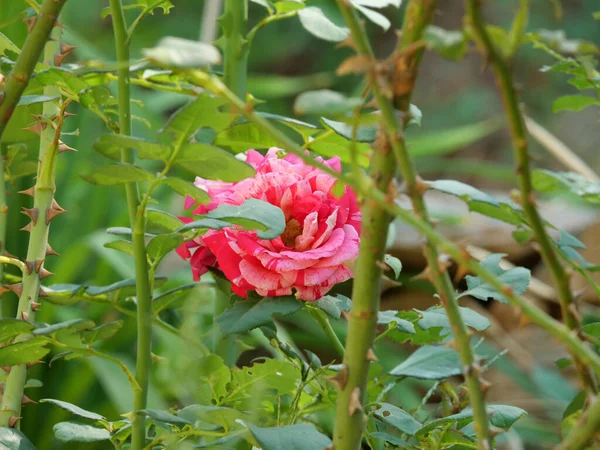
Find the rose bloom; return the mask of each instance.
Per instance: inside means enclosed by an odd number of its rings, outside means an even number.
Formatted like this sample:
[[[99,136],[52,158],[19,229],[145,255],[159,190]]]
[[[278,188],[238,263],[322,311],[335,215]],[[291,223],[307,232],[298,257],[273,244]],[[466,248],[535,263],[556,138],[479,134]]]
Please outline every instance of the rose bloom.
[[[285,216],[286,228],[282,235],[272,240],[259,239],[255,231],[247,231],[234,226],[219,230],[210,230],[202,236],[181,246],[177,251],[182,258],[189,259],[195,281],[207,271],[207,266],[215,266],[232,282],[232,291],[245,298],[249,290],[255,290],[260,296],[278,296],[295,294],[298,299],[313,301],[323,296],[335,285],[352,277],[352,272],[348,265],[358,254],[360,223],[361,217],[354,192],[347,187],[341,197],[336,197],[331,191],[337,179],[305,163],[297,156],[289,154],[280,159],[281,149],[271,148],[265,156],[251,149],[247,153],[246,161],[256,169],[255,176],[236,183],[213,181],[197,178],[194,184],[208,193],[213,201],[209,204],[196,206],[192,214],[205,214],[221,204],[241,205],[245,200],[253,198],[265,201],[280,208]],[[315,160],[341,172],[340,160],[337,156],[326,161],[318,156]],[[195,204],[189,196],[184,207],[189,208]],[[182,218],[187,223],[194,219]]]

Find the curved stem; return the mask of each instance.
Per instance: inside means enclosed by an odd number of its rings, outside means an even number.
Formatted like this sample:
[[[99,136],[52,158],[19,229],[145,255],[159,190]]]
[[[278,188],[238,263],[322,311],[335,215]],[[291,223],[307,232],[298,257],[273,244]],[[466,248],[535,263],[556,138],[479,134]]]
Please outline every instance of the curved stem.
[[[383,210],[405,222],[422,234],[443,253],[447,254],[458,263],[478,276],[492,288],[501,293],[508,302],[520,308],[525,315],[534,323],[540,326],[566,346],[572,354],[576,355],[589,366],[600,376],[600,356],[578,337],[577,333],[567,327],[524,298],[517,295],[490,271],[481,265],[459,246],[435,230],[431,224],[424,221],[410,210],[405,209],[396,202],[394,197],[375,187],[368,177],[357,179],[346,174],[337,172],[324,164],[320,163],[304,152],[302,148],[263,117],[257,114],[229,90],[217,77],[198,71],[189,71],[187,74],[189,81],[227,99],[248,120],[253,122],[277,142],[280,146],[301,159],[307,164],[317,168],[343,182],[357,193],[374,202]]]
[[[153,317],[151,303],[152,291],[148,271],[148,266],[145,243],[145,208],[140,208],[138,187],[136,183],[126,183],[126,194],[132,234],[136,280],[137,318],[137,341],[136,380],[140,387],[139,391],[134,391],[134,409],[132,415],[132,450],[141,450],[145,444],[145,416],[136,413],[146,407],[152,358],[151,350],[152,324]],[[118,81],[120,134],[131,135],[131,112],[128,37],[121,0],[110,0],[110,4],[118,63]],[[125,164],[134,164],[134,155],[131,149],[122,149],[121,162]]]
[[[467,0],[468,18],[476,40],[483,53],[493,69],[504,105],[513,141],[515,163],[520,193],[520,202],[530,227],[539,246],[543,261],[551,272],[556,286],[564,322],[570,329],[577,330],[580,325],[576,306],[569,283],[570,276],[563,266],[553,243],[545,228],[544,223],[536,207],[533,191],[527,133],[524,117],[520,108],[518,96],[514,85],[510,66],[497,49],[488,34],[481,13],[479,0]],[[585,386],[595,393],[598,391],[596,378],[582,362],[575,358],[574,363]]]
[[[559,445],[558,450],[581,450],[586,448],[589,443],[597,434],[600,427],[600,399],[596,399],[592,405],[588,409],[577,421],[564,441]]]
[[[333,345],[335,349],[339,356],[343,358],[345,353],[344,347],[334,330],[325,312],[318,308],[307,305],[309,311],[322,328],[330,341]]]

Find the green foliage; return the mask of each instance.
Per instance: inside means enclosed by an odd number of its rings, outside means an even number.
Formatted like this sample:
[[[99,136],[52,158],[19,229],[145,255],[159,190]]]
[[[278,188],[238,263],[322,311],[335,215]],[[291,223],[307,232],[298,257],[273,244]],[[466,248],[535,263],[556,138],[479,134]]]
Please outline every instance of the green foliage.
[[[390,371],[390,375],[399,376],[412,377],[421,379],[434,380],[438,380],[461,374],[462,371],[458,354],[455,350],[446,347],[428,346],[423,346],[418,349],[403,362]]]
[[[34,446],[24,434],[20,431],[16,429],[10,428],[0,428],[0,443],[5,449],[10,450],[37,450]]]
[[[319,432],[312,426],[300,424],[288,426],[267,428],[261,428],[249,425],[248,428],[262,449],[267,450],[276,450],[284,448],[292,450],[323,450],[331,445],[331,440],[326,436]]]

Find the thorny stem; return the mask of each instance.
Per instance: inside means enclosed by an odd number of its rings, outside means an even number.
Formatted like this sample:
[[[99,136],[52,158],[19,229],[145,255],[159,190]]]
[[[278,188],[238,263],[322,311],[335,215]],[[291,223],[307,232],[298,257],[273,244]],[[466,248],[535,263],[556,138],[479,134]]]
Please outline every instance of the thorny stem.
[[[571,431],[558,448],[558,450],[581,450],[585,448],[591,448],[586,445],[597,435],[600,425],[600,399],[596,399],[588,409],[576,422]]]
[[[200,71],[188,71],[186,75],[190,82],[228,100],[248,120],[254,123],[277,142],[280,146],[301,159],[307,164],[317,168],[343,182],[357,193],[378,204],[380,208],[403,221],[420,232],[443,253],[448,255],[459,264],[479,277],[492,288],[502,294],[506,301],[520,308],[531,321],[544,329],[567,347],[572,354],[577,356],[586,364],[590,365],[596,374],[600,375],[600,356],[578,337],[577,333],[551,317],[542,310],[522,297],[515,295],[512,289],[501,281],[490,271],[484,267],[465,250],[435,230],[431,224],[424,221],[410,210],[403,209],[393,196],[377,188],[367,176],[357,179],[344,173],[340,173],[317,161],[286,135],[281,132],[266,119],[255,112],[236,96],[216,77]]]
[[[49,224],[54,217],[64,211],[56,202],[54,198],[54,193],[56,189],[55,177],[56,173],[56,161],[59,153],[60,135],[63,124],[65,111],[70,101],[66,101],[62,105],[55,122],[48,126],[54,132],[41,134],[38,170],[35,187],[27,192],[34,197],[33,208],[24,210],[32,221],[27,225],[30,236],[22,282],[19,286],[20,292],[17,314],[17,319],[34,322],[41,288],[41,278],[49,274],[44,268],[45,259],[48,255],[48,242]],[[0,411],[0,426],[6,427],[11,425],[11,417],[16,418],[20,417],[24,388],[27,377],[27,368],[25,364],[11,367],[6,383]],[[15,342],[23,342],[31,337],[27,335],[21,335],[15,338]]]
[[[343,358],[345,351],[344,347],[334,330],[325,312],[317,307],[308,306],[308,309],[311,314],[320,325],[330,341],[334,347],[339,356]]]
[[[0,255],[4,254],[6,247],[6,233],[8,214],[8,208],[6,198],[6,194],[5,173],[4,169],[5,165],[4,160],[4,155],[0,152]],[[2,264],[0,264],[0,281],[2,280],[4,273],[4,268]],[[2,309],[0,304],[0,317],[2,317]]]
[[[502,56],[492,41],[486,29],[478,0],[467,0],[468,18],[468,23],[471,27],[477,43],[495,73],[498,86],[504,105],[513,141],[515,163],[520,193],[520,202],[529,225],[539,246],[542,257],[544,262],[551,272],[555,283],[561,307],[562,316],[565,323],[571,330],[577,330],[580,325],[576,306],[569,284],[570,278],[561,262],[553,243],[545,228],[544,223],[536,207],[533,193],[527,133],[524,117],[519,105],[518,95],[514,86],[510,65]],[[598,391],[596,378],[584,364],[575,357],[575,365],[585,386],[594,394]]]
[[[145,444],[145,416],[137,413],[146,407],[152,358],[152,308],[151,304],[152,298],[144,236],[145,236],[145,209],[140,207],[137,183],[126,183],[126,194],[131,226],[136,278],[137,320],[137,342],[136,379],[141,389],[134,392],[134,408],[132,414],[132,450],[141,450]],[[110,0],[110,4],[115,40],[117,59],[119,64],[118,75],[119,112],[120,134],[125,135],[131,135],[131,109],[129,67],[129,54],[127,30],[121,0]],[[134,155],[131,149],[123,148],[120,161],[125,164],[134,164]]]
[[[225,7],[224,14],[220,20],[222,24],[224,41],[224,82],[239,98],[246,98],[247,69],[248,47],[245,37],[248,18],[248,0],[225,0]]]
[[[402,132],[409,119],[410,98],[415,84],[418,68],[423,52],[422,46],[414,46],[420,40],[425,27],[431,22],[436,4],[436,0],[413,0],[408,4],[402,29],[403,31],[395,61],[395,69],[392,79],[393,101],[386,96],[373,75],[370,80],[375,97],[382,115],[395,160],[402,174],[416,215],[426,222],[430,223],[428,212],[423,199],[423,185],[415,171],[414,163],[408,152]],[[461,359],[473,409],[479,448],[484,449],[492,449],[492,444],[484,400],[468,333],[461,316],[453,285],[445,269],[442,265],[438,251],[432,243],[427,242],[424,251],[428,264],[429,275],[444,306],[453,331],[457,349]],[[338,4],[351,31],[353,40],[359,53],[374,62],[374,56],[365,32],[359,21],[356,12],[345,2],[339,0]],[[361,444],[346,438],[354,424],[346,424],[346,429],[339,406],[336,421],[339,431],[334,433],[335,448],[356,448]],[[402,124],[397,120],[394,105],[398,108],[404,119]]]

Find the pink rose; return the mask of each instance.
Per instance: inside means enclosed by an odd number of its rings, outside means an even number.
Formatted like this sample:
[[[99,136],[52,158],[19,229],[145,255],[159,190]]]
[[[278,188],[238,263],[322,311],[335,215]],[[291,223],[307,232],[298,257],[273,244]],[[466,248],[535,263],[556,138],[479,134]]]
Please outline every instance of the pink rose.
[[[197,178],[195,185],[208,192],[212,200],[211,204],[198,206],[192,213],[204,214],[223,203],[239,205],[249,198],[263,200],[279,207],[283,211],[287,225],[283,234],[274,240],[264,240],[257,237],[256,232],[237,229],[233,227],[217,231],[212,229],[201,237],[180,247],[177,251],[182,258],[189,259],[195,280],[207,271],[207,266],[216,266],[231,281],[233,292],[245,298],[248,290],[254,290],[261,296],[277,296],[295,294],[298,299],[313,301],[323,296],[335,285],[352,277],[352,272],[346,264],[357,257],[361,216],[354,192],[347,188],[339,199],[331,191],[336,181],[333,177],[305,164],[298,156],[288,154],[282,158],[277,157],[283,150],[271,148],[265,157],[253,150],[248,150],[246,161],[256,169],[255,176],[236,183],[228,183]],[[325,161],[319,156],[316,160],[327,165],[337,171],[341,171],[340,159],[335,157]],[[188,208],[195,203],[188,197],[184,206]]]

